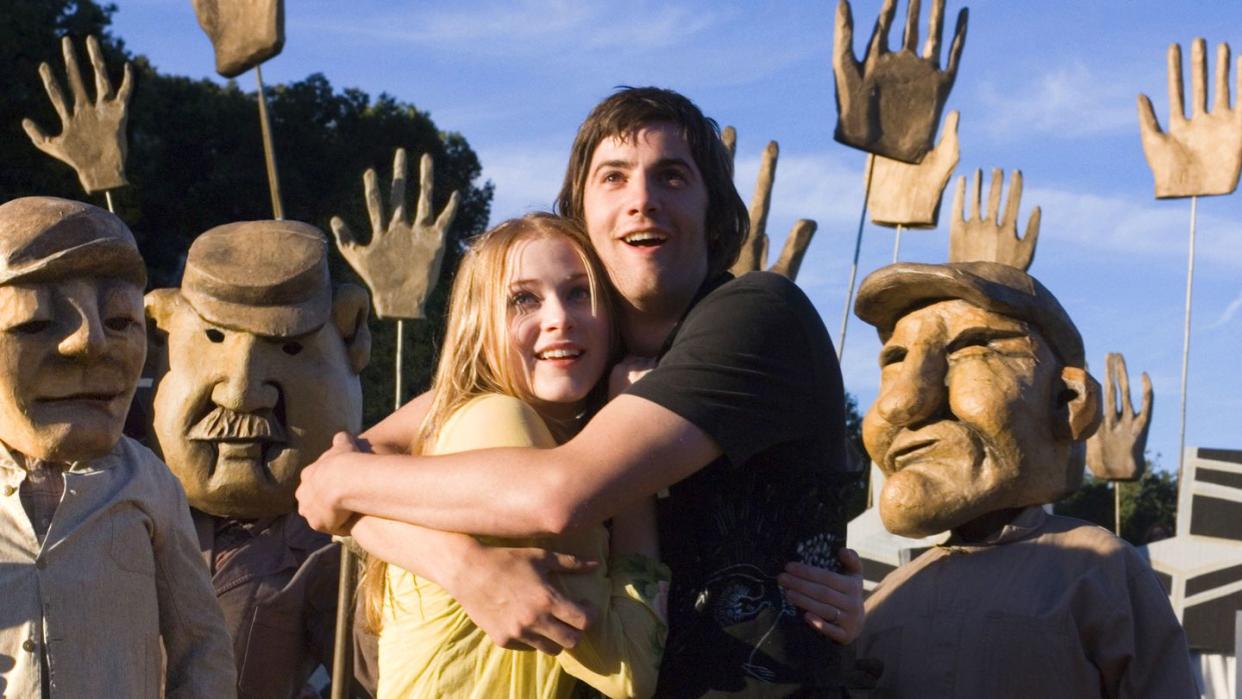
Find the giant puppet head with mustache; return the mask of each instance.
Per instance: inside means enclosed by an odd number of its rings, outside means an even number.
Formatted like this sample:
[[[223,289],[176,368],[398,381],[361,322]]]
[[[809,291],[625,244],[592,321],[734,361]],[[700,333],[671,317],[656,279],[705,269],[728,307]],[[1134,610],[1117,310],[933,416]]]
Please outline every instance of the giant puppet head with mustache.
[[[887,477],[879,498],[880,515],[887,529],[899,535],[921,537],[960,527],[1002,510],[1052,502],[1076,490],[1083,477],[1085,442],[1101,421],[1099,385],[1086,371],[1082,338],[1068,315],[1048,289],[1020,269],[992,262],[965,262],[937,265],[901,263],[876,270],[861,284],[855,314],[877,328],[883,345],[880,353],[881,381],[878,396],[864,418],[862,433],[868,453]]]
[[[145,302],[152,328],[151,357],[156,383],[153,424],[157,450],[184,485],[190,505],[211,515],[243,519],[273,516],[293,511],[300,470],[327,449],[335,431],[357,432],[361,422],[361,389],[358,375],[369,361],[368,298],[363,288],[350,284],[332,285],[329,279],[326,236],[310,225],[287,221],[255,221],[221,225],[200,235],[190,247],[181,288],[150,291]]]

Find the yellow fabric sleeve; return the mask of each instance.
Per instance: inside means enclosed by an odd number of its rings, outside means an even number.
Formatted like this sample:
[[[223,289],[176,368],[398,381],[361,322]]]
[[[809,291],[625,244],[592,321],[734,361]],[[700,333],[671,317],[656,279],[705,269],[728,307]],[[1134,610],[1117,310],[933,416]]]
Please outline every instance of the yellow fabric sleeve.
[[[448,696],[473,698],[510,697],[560,699],[570,696],[576,676],[610,697],[650,696],[654,689],[666,628],[662,618],[661,593],[667,586],[667,568],[644,557],[627,557],[615,564],[617,573],[610,578],[605,565],[585,574],[563,576],[561,586],[567,597],[592,603],[600,617],[576,648],[554,657],[536,652],[509,651],[495,646],[442,587],[390,565],[379,646],[379,698]],[[473,399],[449,417],[431,451],[438,454],[497,447],[553,447],[556,443],[536,411],[518,399],[498,394]],[[522,541],[489,540],[496,545],[534,545],[599,560],[607,559],[607,534],[603,527],[592,527],[561,537]]]

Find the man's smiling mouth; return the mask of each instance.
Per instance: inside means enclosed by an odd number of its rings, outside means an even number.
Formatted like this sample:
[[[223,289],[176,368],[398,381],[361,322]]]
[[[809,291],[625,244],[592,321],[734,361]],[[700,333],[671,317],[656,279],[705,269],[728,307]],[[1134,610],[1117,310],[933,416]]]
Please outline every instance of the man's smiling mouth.
[[[629,233],[622,237],[622,241],[626,244],[632,247],[657,247],[668,241],[668,236],[661,232],[655,231],[644,230]]]

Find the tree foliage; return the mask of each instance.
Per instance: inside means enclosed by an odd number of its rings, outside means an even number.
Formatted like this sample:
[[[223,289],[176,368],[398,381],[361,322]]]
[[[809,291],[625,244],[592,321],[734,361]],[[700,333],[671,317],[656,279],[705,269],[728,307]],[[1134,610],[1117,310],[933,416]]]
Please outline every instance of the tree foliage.
[[[153,286],[176,286],[190,242],[200,233],[220,223],[272,218],[255,94],[232,80],[225,84],[160,74],[143,56],[132,56],[108,30],[115,7],[86,0],[8,0],[0,5],[0,72],[9,79],[5,99],[0,101],[0,201],[36,193],[103,203],[103,195],[87,198],[71,168],[42,154],[29,142],[19,123],[29,116],[51,133],[59,133],[59,122],[37,74],[38,64],[46,61],[65,84],[59,37],[72,36],[85,62],[81,41],[90,33],[99,37],[111,79],[119,85],[123,63],[133,62],[136,85],[129,113],[128,187],[113,192],[118,214],[131,226],[147,262]],[[322,74],[314,74],[301,81],[267,87],[285,217],[308,222],[327,232],[329,219],[336,214],[354,223],[354,231],[368,230],[361,175],[369,167],[377,169],[386,194],[394,149],[405,146],[413,163],[425,151],[435,158],[434,207],[439,212],[454,189],[461,192],[461,206],[451,229],[439,285],[427,304],[428,320],[406,322],[405,376],[408,396],[428,383],[452,271],[456,269],[461,241],[486,227],[492,193],[491,183],[476,184],[482,170],[477,157],[461,134],[440,132],[427,113],[383,93],[374,99],[357,89],[336,90]],[[363,375],[367,425],[392,410],[395,323],[372,319],[373,361]],[[333,248],[333,278],[361,283]],[[411,209],[418,188],[410,183]],[[91,91],[89,64],[82,65]]]
[[[1141,480],[1114,484],[1087,476],[1082,487],[1073,494],[1057,503],[1054,508],[1056,513],[1075,517],[1095,523],[1110,530],[1114,530],[1115,504],[1114,486],[1120,489],[1121,537],[1135,545],[1142,545],[1156,539],[1172,535],[1176,528],[1177,480],[1175,473],[1155,468],[1150,463]]]

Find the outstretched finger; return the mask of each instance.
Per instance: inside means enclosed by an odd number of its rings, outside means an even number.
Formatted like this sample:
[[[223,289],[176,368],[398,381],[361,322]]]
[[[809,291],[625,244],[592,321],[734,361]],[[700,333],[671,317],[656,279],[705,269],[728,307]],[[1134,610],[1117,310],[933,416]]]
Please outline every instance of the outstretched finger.
[[[934,67],[939,68],[939,62],[943,33],[943,20],[945,0],[932,0],[929,22],[929,32],[925,42],[923,58],[930,61]]]
[[[888,35],[896,9],[896,0],[884,0],[870,39],[866,61],[870,62],[883,53],[888,52]]]
[[[341,249],[343,253],[357,245],[357,240],[345,221],[338,216],[333,216],[330,221],[330,226],[339,249]]]
[[[971,215],[971,220],[982,220],[980,212],[981,198],[982,194],[981,169],[976,169],[972,178]]]
[[[1207,106],[1207,74],[1206,41],[1202,38],[1196,38],[1192,43],[1192,118],[1204,114]]]
[[[1228,111],[1230,105],[1229,84],[1230,56],[1230,46],[1223,42],[1217,47],[1217,58],[1215,88],[1215,101],[1214,112]]]
[[[460,197],[458,191],[453,191],[445,207],[437,218],[434,227],[439,233],[442,241],[445,234],[455,218],[459,204]]]
[[[958,178],[952,207],[951,220],[951,225],[955,227],[965,220],[964,213],[964,205],[966,186],[966,177],[963,175]]]
[[[955,78],[960,62],[961,55],[964,48],[969,16],[968,8],[964,8],[959,11],[956,23],[954,37],[949,50],[949,55],[945,71],[947,81],[950,85]]]
[[[377,173],[373,168],[368,168],[364,174],[364,192],[368,213],[372,228],[372,242],[384,234],[383,222],[383,207],[379,191]]]
[[[956,110],[952,110],[946,117],[939,141],[936,145],[935,150],[938,156],[949,158],[955,165],[959,154],[959,147],[958,130],[960,118],[960,113]]]
[[[133,77],[131,65],[127,62],[124,66],[122,82],[118,90],[116,97],[118,102],[122,104],[128,104],[133,88]]]
[[[907,20],[903,35],[903,50],[913,53],[917,52],[918,36],[918,23],[920,12],[920,0],[908,0],[908,9]]]
[[[420,159],[420,191],[415,218],[415,225],[421,227],[432,226],[433,177],[434,173],[432,156],[425,152]]]
[[[47,152],[50,144],[50,137],[36,124],[32,120],[27,118],[22,120],[22,126],[28,136],[34,145],[42,151]]]
[[[1028,270],[1032,262],[1037,244],[1039,236],[1041,217],[1041,208],[1036,205],[1029,218],[1025,233],[1022,238],[1020,245],[1022,253],[1017,266],[1024,270]]]
[[[1141,134],[1152,136],[1163,133],[1156,116],[1150,99],[1145,94],[1138,94],[1138,112]]]
[[[1123,419],[1128,420],[1134,416],[1134,412],[1126,363],[1123,355],[1119,353],[1110,353],[1110,370],[1115,370],[1120,398],[1120,405]],[[1115,356],[1115,362],[1111,361]]]
[[[99,103],[112,98],[112,86],[107,76],[98,40],[93,36],[88,36],[86,42],[88,55],[94,72],[96,95],[96,102]]]
[[[75,111],[86,106],[88,102],[75,51],[71,39],[67,36],[62,38],[62,48],[69,87],[74,101]]]
[[[1000,216],[1000,202],[1004,180],[1004,174],[1002,168],[994,168],[992,172],[991,182],[989,192],[987,215],[987,221],[999,224],[1001,223]]]
[[[1023,177],[1021,171],[1016,169],[1011,173],[1009,185],[1009,191],[1006,208],[1001,224],[1006,227],[1012,227],[1016,232],[1019,209],[1023,188]]]
[[[853,26],[852,13],[848,0],[839,0],[836,11],[834,29],[834,52],[833,56],[834,68],[838,73],[848,68],[853,68],[858,64],[854,54],[853,39]]]
[[[1153,401],[1153,392],[1151,380],[1146,372],[1142,372],[1141,377],[1143,387],[1142,404],[1139,416],[1140,429],[1146,428],[1150,420]]]
[[[1170,125],[1174,124],[1185,120],[1184,90],[1182,78],[1181,55],[1180,44],[1172,43],[1168,52],[1168,85],[1170,112]]]
[[[65,98],[58,83],[52,73],[49,65],[45,62],[40,64],[38,71],[43,83],[51,103],[63,123],[69,123],[70,117]]]
[[[398,148],[394,154],[393,171],[389,202],[392,212],[390,227],[404,224],[406,219],[406,187],[408,172],[407,156],[405,148]]]
[[[1121,412],[1120,400],[1117,389],[1116,370],[1116,353],[1109,352],[1106,356],[1106,365],[1104,381],[1104,404],[1103,409],[1104,425],[1113,426]]]

